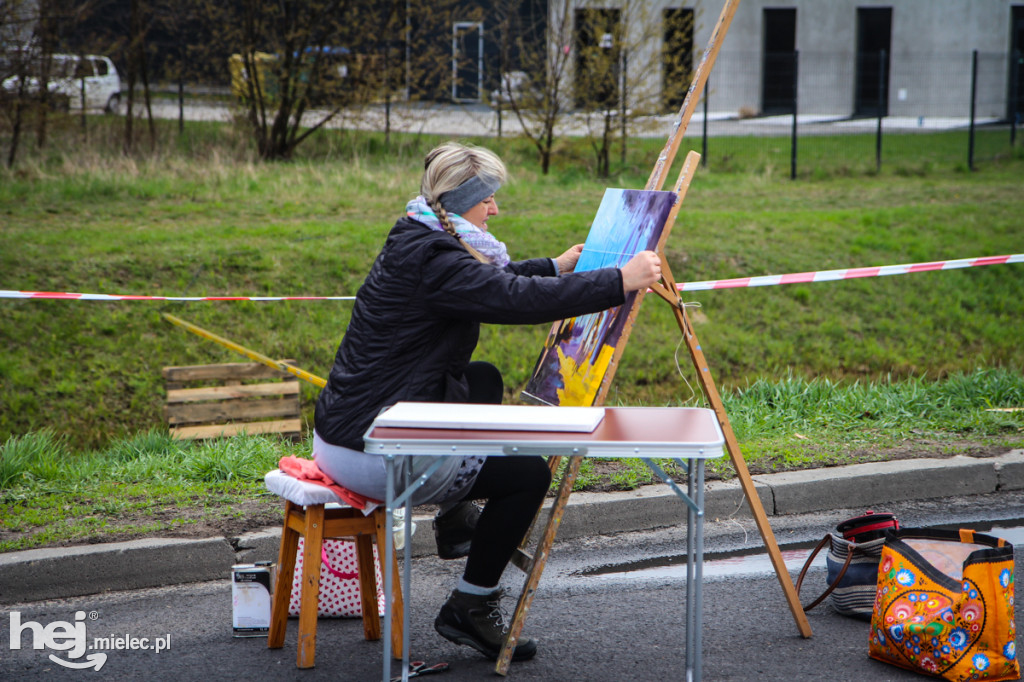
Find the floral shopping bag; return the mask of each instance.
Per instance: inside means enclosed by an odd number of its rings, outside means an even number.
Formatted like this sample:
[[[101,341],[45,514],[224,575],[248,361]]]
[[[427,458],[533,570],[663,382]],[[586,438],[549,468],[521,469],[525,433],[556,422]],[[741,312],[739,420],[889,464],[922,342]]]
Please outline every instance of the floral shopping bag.
[[[949,680],[1016,680],[1021,676],[1015,650],[1014,601],[1014,561],[1012,545],[1002,539],[968,530],[952,531],[921,529],[903,529],[887,533],[880,561],[870,635],[869,655],[873,658],[904,668]]]

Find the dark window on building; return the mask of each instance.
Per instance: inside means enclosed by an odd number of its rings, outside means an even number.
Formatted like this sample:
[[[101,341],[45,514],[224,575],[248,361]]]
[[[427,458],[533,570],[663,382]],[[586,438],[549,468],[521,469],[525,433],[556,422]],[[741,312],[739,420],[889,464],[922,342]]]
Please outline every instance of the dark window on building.
[[[545,38],[548,32],[547,0],[522,0],[515,4],[516,9],[504,19],[485,24],[485,83],[488,91],[501,87],[501,73],[529,70],[532,78],[543,80],[543,73],[536,72],[543,69],[546,61],[543,57],[546,49]]]
[[[694,10],[689,8],[668,8],[663,10],[663,22],[664,34],[662,58],[663,85],[662,90],[664,107],[669,110],[677,110],[681,107],[693,77],[694,28],[695,20]]]
[[[1016,5],[1011,7],[1011,53],[1009,93],[1008,119],[1017,121],[1018,126],[1024,121],[1024,5]]]
[[[462,102],[480,102],[483,77],[483,25],[479,22],[454,22],[452,29],[452,100]]]
[[[888,114],[888,87],[891,51],[892,8],[884,7],[863,7],[857,9],[857,40],[854,114],[860,116],[883,116]]]
[[[791,113],[794,109],[796,94],[796,24],[797,12],[795,8],[763,9],[763,44],[764,48],[762,86],[762,113],[767,114]]]

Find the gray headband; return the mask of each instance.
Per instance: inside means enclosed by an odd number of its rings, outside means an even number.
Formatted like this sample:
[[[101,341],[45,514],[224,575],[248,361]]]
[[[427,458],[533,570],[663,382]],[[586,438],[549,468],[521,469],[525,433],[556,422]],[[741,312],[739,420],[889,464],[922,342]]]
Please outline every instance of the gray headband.
[[[439,199],[446,211],[460,215],[496,192],[501,186],[500,181],[494,178],[485,179],[480,176],[475,176],[454,189],[442,194]]]

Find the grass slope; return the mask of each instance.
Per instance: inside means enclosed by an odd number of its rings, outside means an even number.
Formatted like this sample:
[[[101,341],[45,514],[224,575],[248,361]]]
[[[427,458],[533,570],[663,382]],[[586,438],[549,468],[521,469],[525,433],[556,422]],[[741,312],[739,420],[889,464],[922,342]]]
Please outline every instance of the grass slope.
[[[192,123],[152,157],[110,156],[117,135],[97,122],[90,145],[68,144],[74,151],[37,153],[15,170],[0,170],[0,289],[165,295],[354,295],[391,224],[416,190],[422,154],[439,140],[426,136],[395,136],[388,146],[377,135],[324,133],[293,164],[255,165],[232,128]],[[162,366],[241,360],[240,356],[162,321],[165,310],[272,357],[291,357],[314,374],[326,375],[346,325],[349,302],[238,303],[75,302],[6,299],[0,302],[0,550],[145,535],[232,532],[277,520],[277,503],[263,492],[259,477],[283,455],[309,449],[259,438],[186,446],[168,441],[163,426]],[[698,332],[751,470],[768,471],[920,455],[989,454],[1021,445],[1022,412],[991,412],[990,407],[1024,406],[1024,266],[1010,265],[860,280],[685,294]],[[695,177],[666,251],[678,282],[1024,252],[1020,155],[965,172],[949,135],[907,137],[916,156],[879,174],[850,166],[833,152],[843,139],[803,140],[800,151],[817,169],[795,182],[777,178],[778,161],[766,160],[763,143],[747,138],[714,141],[712,169]],[[517,140],[487,140],[509,163],[513,179],[498,195],[502,212],[490,225],[515,257],[556,254],[584,238],[605,186],[642,187],[661,142],[631,141],[629,160],[612,179],[593,179],[585,141],[560,141],[552,175],[541,176],[529,145]],[[668,306],[652,297],[643,307],[609,396],[609,404],[692,404],[693,373]],[[501,367],[511,402],[526,382],[548,328],[538,327],[484,328],[477,356]],[[579,488],[631,487],[650,479],[638,462],[610,470],[586,462]],[[310,418],[316,390],[303,386],[303,405]],[[730,476],[727,462],[715,462],[710,475]]]
[[[383,154],[371,137],[344,154],[261,166],[207,151],[176,152],[145,160],[80,155],[6,174],[0,186],[0,288],[168,295],[354,295],[389,227],[418,186],[419,158],[437,140],[413,137]],[[668,245],[667,256],[678,282],[924,261],[1024,252],[1020,159],[968,173],[952,170],[915,174],[836,176],[790,182],[763,172],[697,173]],[[692,313],[710,364],[722,388],[737,388],[761,378],[824,377],[834,381],[935,376],[982,367],[1024,367],[1024,266],[1009,265],[851,281],[692,293],[684,298],[701,306]],[[0,303],[0,439],[49,427],[87,448],[162,424],[161,366],[237,360],[241,357],[168,324],[158,314],[164,310],[270,356],[296,358],[300,366],[324,377],[346,326],[349,302],[219,303],[90,302],[6,300]],[[491,141],[510,161],[513,179],[499,196],[502,213],[490,224],[515,257],[556,254],[584,238],[605,186],[643,186],[643,158],[654,158],[655,143],[632,146],[636,161],[611,181],[595,179],[570,163],[543,177],[521,141]],[[611,403],[671,403],[688,394],[673,360],[680,334],[668,306],[653,298],[644,304],[609,397]],[[547,330],[541,327],[485,328],[477,356],[501,367],[512,400],[527,380]],[[316,389],[306,386],[302,398],[309,413]],[[585,158],[581,149],[569,147],[561,156]]]

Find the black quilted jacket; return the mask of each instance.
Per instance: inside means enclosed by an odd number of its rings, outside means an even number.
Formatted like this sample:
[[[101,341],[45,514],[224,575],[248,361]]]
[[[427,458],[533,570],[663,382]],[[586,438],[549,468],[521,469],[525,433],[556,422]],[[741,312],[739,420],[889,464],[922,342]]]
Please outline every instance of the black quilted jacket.
[[[477,261],[449,234],[435,230],[407,217],[397,221],[358,294],[349,325],[339,348],[326,386],[320,393],[315,412],[315,431],[328,443],[363,450],[363,435],[381,409],[400,401],[462,402],[468,398],[468,387],[462,374],[478,342],[480,323],[505,324],[537,324],[594,312],[624,303],[620,270],[612,268],[556,276],[552,260],[544,258],[515,262],[503,269]]]

